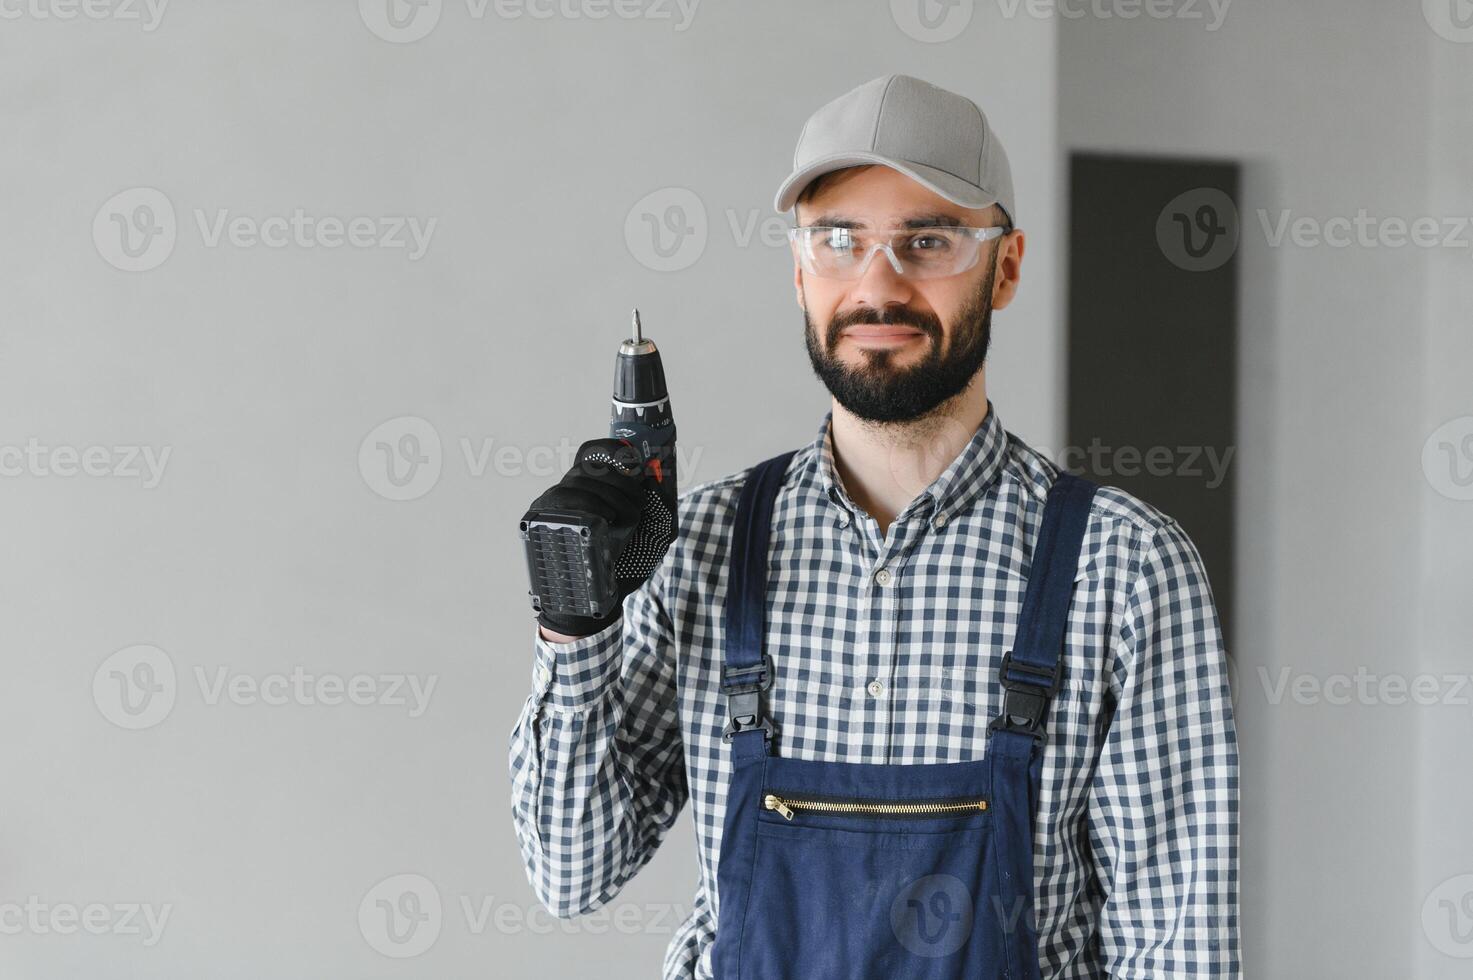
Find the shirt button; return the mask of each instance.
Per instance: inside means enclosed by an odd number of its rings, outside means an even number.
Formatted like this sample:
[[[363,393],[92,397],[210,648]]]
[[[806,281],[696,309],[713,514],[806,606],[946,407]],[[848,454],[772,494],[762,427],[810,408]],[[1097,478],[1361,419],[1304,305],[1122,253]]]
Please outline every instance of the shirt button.
[[[551,680],[551,672],[545,664],[538,664],[536,674],[538,683],[545,685]]]
[[[936,515],[933,520],[933,525],[938,529],[943,528],[946,524],[948,519],[945,512],[941,512]]]
[[[875,582],[882,587],[888,585],[892,580],[892,573],[887,569],[882,567],[875,572],[873,577]]]
[[[881,696],[884,692],[884,686],[882,682],[878,680],[872,680],[867,686],[867,690],[869,694],[875,697]]]

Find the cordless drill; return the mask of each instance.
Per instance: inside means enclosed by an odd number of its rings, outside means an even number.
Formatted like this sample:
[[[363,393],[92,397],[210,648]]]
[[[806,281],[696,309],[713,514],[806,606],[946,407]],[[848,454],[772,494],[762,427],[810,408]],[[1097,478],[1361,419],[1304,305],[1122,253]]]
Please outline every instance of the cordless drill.
[[[565,509],[531,509],[520,520],[531,584],[529,592],[535,612],[595,618],[606,617],[621,600],[619,579],[644,574],[642,567],[650,561],[646,539],[660,542],[659,552],[673,535],[676,510],[676,433],[661,357],[654,343],[643,336],[638,309],[633,311],[632,336],[621,344],[616,358],[609,436],[632,448],[626,459],[608,459],[607,464],[631,473],[636,453],[644,475],[646,503],[639,527],[613,527],[602,516]]]

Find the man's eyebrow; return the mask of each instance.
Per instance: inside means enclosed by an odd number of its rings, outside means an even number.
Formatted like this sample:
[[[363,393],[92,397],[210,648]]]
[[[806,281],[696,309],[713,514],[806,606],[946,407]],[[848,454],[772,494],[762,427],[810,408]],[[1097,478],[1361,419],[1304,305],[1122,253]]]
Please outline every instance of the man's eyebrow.
[[[966,227],[965,222],[953,215],[940,212],[913,213],[897,223],[896,227],[910,229],[932,227]],[[866,230],[870,226],[865,222],[856,220],[837,213],[828,213],[817,216],[808,223],[812,226],[842,228],[857,230]]]

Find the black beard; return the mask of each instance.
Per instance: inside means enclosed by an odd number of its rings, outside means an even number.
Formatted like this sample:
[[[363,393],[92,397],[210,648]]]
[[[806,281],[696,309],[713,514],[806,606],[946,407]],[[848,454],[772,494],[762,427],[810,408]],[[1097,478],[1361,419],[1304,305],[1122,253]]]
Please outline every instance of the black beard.
[[[834,317],[827,326],[824,348],[818,346],[817,331],[804,308],[805,342],[814,371],[840,405],[860,419],[878,423],[908,422],[920,419],[965,390],[985,361],[990,342],[991,299],[995,270],[991,265],[981,288],[958,314],[950,345],[943,351],[943,332],[938,317],[901,306],[887,306],[881,313],[865,306]],[[923,332],[931,341],[930,351],[919,363],[904,369],[893,368],[891,350],[864,350],[864,365],[855,369],[847,366],[834,354],[842,330],[849,325],[870,323],[907,325]]]

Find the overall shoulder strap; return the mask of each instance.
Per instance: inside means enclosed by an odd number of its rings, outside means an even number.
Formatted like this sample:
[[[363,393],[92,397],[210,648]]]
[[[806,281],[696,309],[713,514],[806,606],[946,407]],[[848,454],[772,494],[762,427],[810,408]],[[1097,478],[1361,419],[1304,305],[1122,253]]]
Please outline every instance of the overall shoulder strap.
[[[728,588],[724,612],[725,635],[721,687],[727,698],[729,719],[723,734],[724,741],[738,740],[737,749],[765,752],[773,730],[761,707],[761,693],[771,685],[773,674],[771,663],[764,649],[768,546],[774,502],[795,449],[759,463],[750,474],[741,491],[729,548]]]
[[[1052,696],[1058,691],[1062,677],[1062,656],[1067,616],[1092,498],[1098,485],[1061,471],[1047,496],[1042,523],[1033,552],[1030,572],[1013,648],[1004,655],[1000,675],[1005,694],[1002,712],[989,725],[991,731],[1015,732],[1041,744],[1045,735],[1044,725]]]

